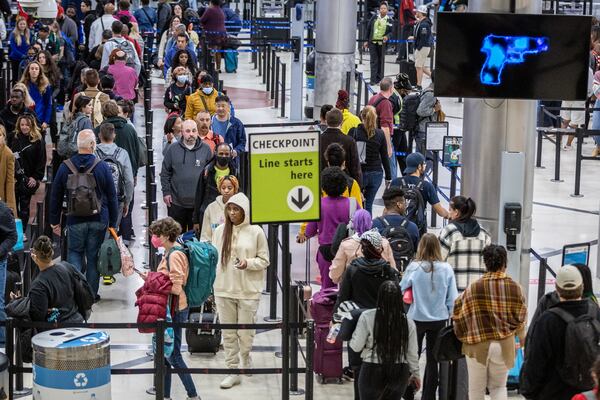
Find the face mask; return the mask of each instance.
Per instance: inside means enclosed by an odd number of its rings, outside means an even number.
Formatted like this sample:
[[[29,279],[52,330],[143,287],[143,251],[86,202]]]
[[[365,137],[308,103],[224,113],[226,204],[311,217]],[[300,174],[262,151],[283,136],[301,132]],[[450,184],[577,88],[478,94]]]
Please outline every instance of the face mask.
[[[187,82],[187,80],[188,80],[186,75],[180,75],[176,77],[178,82],[183,84]]]
[[[216,159],[217,164],[222,167],[225,167],[229,165],[229,162],[231,158],[228,156],[217,156]]]
[[[212,87],[207,87],[209,88],[202,88],[203,93],[207,94],[205,95],[210,95],[212,93],[213,89]]]
[[[155,235],[152,235],[151,238],[151,243],[154,247],[158,249],[158,248],[163,246],[163,243],[159,236]]]

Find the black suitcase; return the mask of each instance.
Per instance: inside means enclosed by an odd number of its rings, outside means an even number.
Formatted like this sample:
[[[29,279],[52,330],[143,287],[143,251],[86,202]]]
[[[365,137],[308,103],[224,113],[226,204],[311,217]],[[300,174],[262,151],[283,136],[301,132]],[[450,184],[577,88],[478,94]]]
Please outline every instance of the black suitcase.
[[[408,47],[409,46],[405,46],[407,51],[406,59],[399,61],[399,72],[407,74],[409,78],[411,85],[415,86],[417,84],[417,80],[416,69],[415,64],[413,60],[409,60]]]
[[[211,353],[215,354],[219,351],[222,335],[221,329],[186,329],[186,340],[188,347],[188,351],[191,353]],[[189,323],[218,323],[219,321],[215,303],[210,297],[201,308],[193,310],[190,314],[189,319]]]

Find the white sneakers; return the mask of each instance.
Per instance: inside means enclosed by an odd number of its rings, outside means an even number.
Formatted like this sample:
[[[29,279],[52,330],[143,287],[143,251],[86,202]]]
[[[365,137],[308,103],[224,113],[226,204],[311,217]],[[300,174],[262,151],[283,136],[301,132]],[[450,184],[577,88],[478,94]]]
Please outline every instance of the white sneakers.
[[[239,385],[241,382],[241,377],[238,375],[229,375],[221,382],[220,387],[222,389],[229,389],[236,385]]]
[[[570,145],[564,145],[562,149],[564,150],[562,151],[569,151],[573,150],[573,147]]]

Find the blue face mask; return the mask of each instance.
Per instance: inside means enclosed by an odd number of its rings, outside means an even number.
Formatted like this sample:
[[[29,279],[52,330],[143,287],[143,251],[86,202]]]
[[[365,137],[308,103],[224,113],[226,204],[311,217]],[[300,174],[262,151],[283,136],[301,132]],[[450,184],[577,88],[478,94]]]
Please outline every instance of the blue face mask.
[[[187,82],[188,78],[186,75],[180,75],[176,77],[178,82],[183,84]]]
[[[203,93],[207,94],[205,95],[210,95],[212,93],[213,89],[212,87],[204,87],[206,88],[202,88]]]

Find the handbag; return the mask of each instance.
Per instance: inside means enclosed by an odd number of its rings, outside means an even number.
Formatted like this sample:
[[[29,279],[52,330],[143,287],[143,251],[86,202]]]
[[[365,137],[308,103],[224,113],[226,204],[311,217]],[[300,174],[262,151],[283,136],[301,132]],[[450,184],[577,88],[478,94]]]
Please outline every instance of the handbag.
[[[457,337],[454,331],[452,322],[449,325],[441,329],[438,335],[434,348],[434,357],[438,362],[447,361],[455,361],[464,357],[462,350],[462,342]]]
[[[121,272],[123,276],[127,277],[133,274],[135,266],[132,254],[123,241],[122,237],[117,236],[117,234],[114,228],[108,228],[109,233],[116,243],[120,253],[120,266]]]

